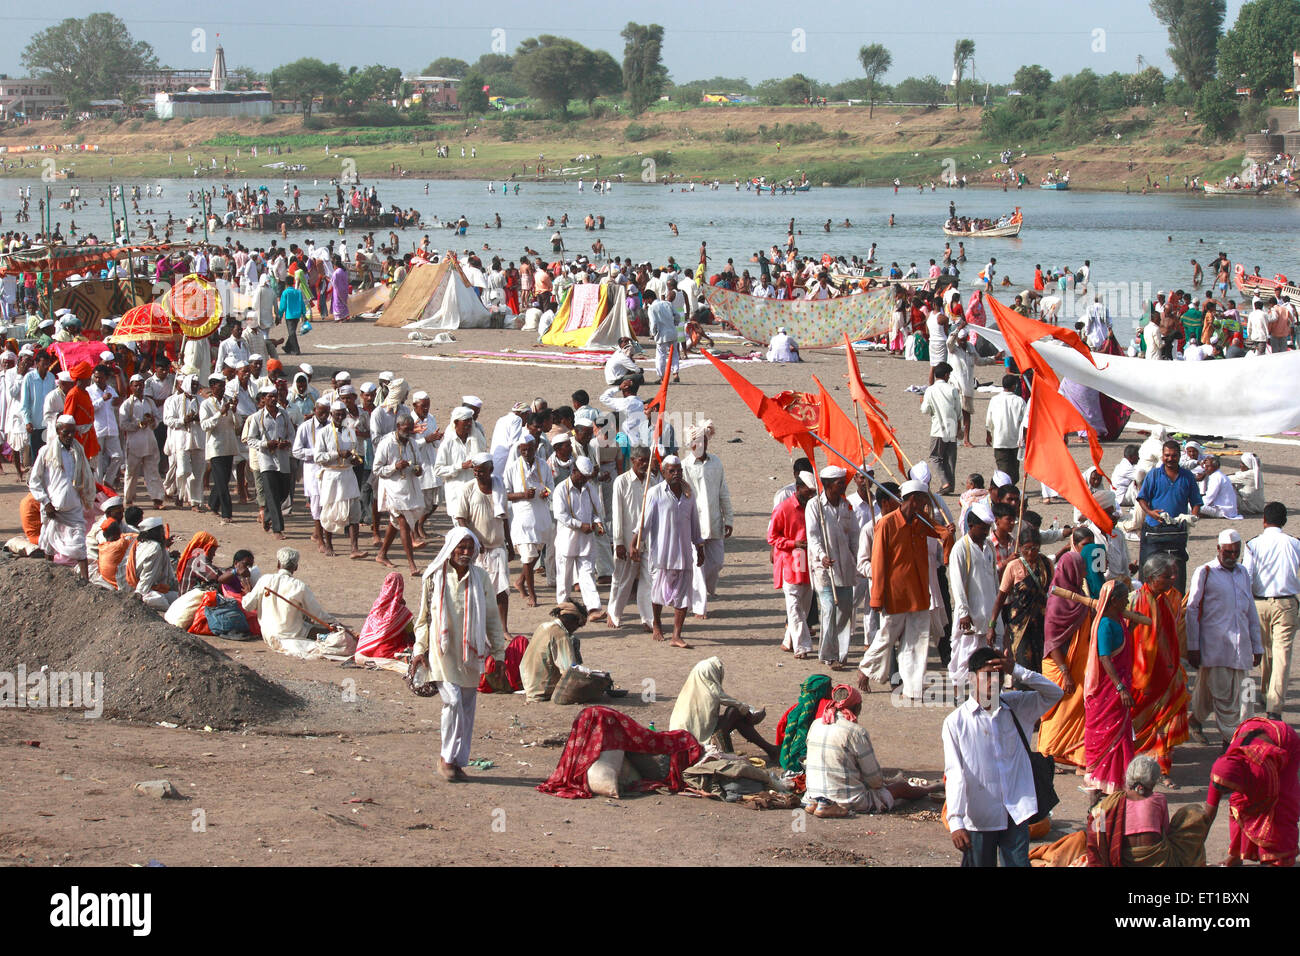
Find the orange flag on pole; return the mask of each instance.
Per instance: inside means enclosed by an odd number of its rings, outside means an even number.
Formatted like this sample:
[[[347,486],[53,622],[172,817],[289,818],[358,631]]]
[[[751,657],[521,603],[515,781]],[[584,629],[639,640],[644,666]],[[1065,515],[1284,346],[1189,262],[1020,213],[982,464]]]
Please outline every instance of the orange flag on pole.
[[[1046,361],[1033,347],[1032,343],[1044,337],[1050,337],[1077,351],[1095,365],[1093,353],[1074,330],[1054,326],[1023,316],[1009,309],[987,294],[984,298],[1006,341],[1007,347],[1021,372],[1031,368],[1035,370],[1035,377],[1042,375],[1051,378],[1059,388],[1059,378]]]
[[[862,381],[855,354],[849,337],[845,334],[845,343],[848,366],[848,385],[850,394],[866,418],[874,453],[878,458],[887,446],[893,448],[901,474],[908,471],[904,456],[883,407],[869,392]]]
[[[801,448],[809,459],[813,459],[814,440],[809,435],[807,426],[789,413],[736,371],[704,349],[700,349],[701,354],[710,361],[736,392],[743,402],[760,420],[770,435],[791,450],[796,447]]]
[[[668,373],[672,367],[673,352],[676,348],[676,343],[670,344],[670,351],[665,369],[665,373],[661,381],[659,389],[653,399],[644,405],[647,413],[653,410],[658,412],[653,435],[652,450],[657,446],[662,433],[666,408],[667,392],[670,378]]]
[[[860,431],[831,397],[818,378],[814,374],[813,379],[818,388],[819,420],[817,432],[821,438],[853,460],[854,464],[865,467],[864,447],[865,443]]]

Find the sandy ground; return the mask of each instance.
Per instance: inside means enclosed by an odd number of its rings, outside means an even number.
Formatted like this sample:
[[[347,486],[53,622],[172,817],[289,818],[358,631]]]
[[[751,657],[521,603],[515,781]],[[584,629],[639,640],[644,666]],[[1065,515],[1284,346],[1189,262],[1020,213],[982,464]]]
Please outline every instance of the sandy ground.
[[[212,863],[304,864],[379,863],[680,864],[802,862],[955,865],[959,858],[931,803],[846,821],[824,821],[785,811],[762,812],[683,795],[565,801],[532,789],[553,771],[560,751],[541,742],[566,732],[578,709],[491,695],[480,698],[472,755],[496,763],[467,785],[445,784],[434,772],[439,738],[437,701],[414,698],[396,675],[284,658],[259,643],[235,644],[212,639],[233,657],[314,700],[305,717],[240,733],[138,726],[43,713],[0,711],[0,742],[7,771],[0,780],[0,862],[41,864]],[[713,447],[725,465],[738,520],[710,621],[688,620],[689,652],[654,643],[633,624],[616,633],[599,624],[582,631],[584,659],[612,670],[618,684],[634,692],[619,704],[642,723],[666,729],[675,695],[694,663],[716,653],[726,664],[728,690],[772,715],[763,728],[770,740],[777,715],[796,699],[800,680],[824,666],[780,652],[784,608],[772,580],[764,538],[772,493],[789,479],[787,454],[766,435],[712,368],[687,368],[669,396],[672,409],[713,418],[718,430]],[[433,393],[439,420],[468,391],[484,397],[486,428],[516,400],[541,395],[557,405],[579,386],[596,395],[603,386],[600,371],[421,360],[466,349],[529,348],[531,332],[461,331],[456,344],[425,350],[404,342],[402,333],[359,324],[319,326],[303,343],[320,377],[348,367],[358,382],[389,368]],[[862,720],[885,767],[932,779],[943,772],[939,732],[945,708],[901,709],[880,691],[867,697]],[[376,595],[385,570],[375,564],[319,555],[300,516],[288,530],[303,559],[300,575],[344,622],[359,628]],[[924,380],[924,366],[864,353],[863,374],[890,413],[911,456],[923,457],[929,427],[907,385]],[[810,353],[804,366],[741,364],[740,370],[768,393],[809,386],[815,372],[848,407],[842,351]],[[165,512],[179,543],[205,526],[218,533],[223,561],[238,547],[253,548],[263,568],[273,567],[274,543],[256,527],[255,506],[237,507],[237,522],[226,529],[190,512]],[[1171,804],[1202,798],[1216,747],[1188,745],[1177,750]],[[1265,460],[1270,497],[1294,504],[1300,458],[1290,446],[1253,447]],[[1054,836],[1080,825],[1086,805],[1074,776],[1061,775]],[[0,534],[15,534],[21,488],[8,467],[0,481]],[[161,801],[130,793],[132,782],[170,778],[185,799]],[[1193,532],[1193,563],[1209,560],[1221,521],[1205,521]],[[993,472],[992,450],[982,447],[959,451],[958,473]],[[546,618],[547,609],[512,604],[511,631],[528,633]],[[1223,857],[1227,819],[1218,821],[1210,838],[1210,860]],[[1029,507],[1068,521],[1067,507],[1041,507],[1035,483]],[[862,628],[858,624],[851,661],[861,659]],[[983,422],[986,397],[977,397],[976,422]],[[1104,465],[1113,467],[1119,448],[1108,446]],[[1253,536],[1258,518],[1237,525]],[[652,680],[654,700],[637,695]],[[364,346],[329,351],[325,345]]]

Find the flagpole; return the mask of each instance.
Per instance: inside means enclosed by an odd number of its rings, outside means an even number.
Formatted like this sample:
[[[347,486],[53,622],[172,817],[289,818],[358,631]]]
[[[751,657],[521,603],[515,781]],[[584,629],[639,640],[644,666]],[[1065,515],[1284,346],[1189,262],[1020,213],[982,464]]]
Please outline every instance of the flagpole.
[[[858,437],[860,453],[865,466],[865,445],[863,440],[858,422],[858,410],[857,403],[853,402],[855,417],[855,427],[858,432]],[[875,508],[870,489],[870,485],[868,483],[866,490],[868,509],[874,520]],[[876,460],[883,465],[884,463],[879,456],[875,456]],[[895,477],[892,471],[890,471],[891,477]]]
[[[871,475],[858,465],[854,464],[852,460],[813,432],[808,432],[813,439],[844,461],[857,472],[863,475],[884,494],[897,503],[902,504],[902,499],[887,489]],[[923,516],[918,515],[922,521],[934,530],[938,530],[935,525]]]

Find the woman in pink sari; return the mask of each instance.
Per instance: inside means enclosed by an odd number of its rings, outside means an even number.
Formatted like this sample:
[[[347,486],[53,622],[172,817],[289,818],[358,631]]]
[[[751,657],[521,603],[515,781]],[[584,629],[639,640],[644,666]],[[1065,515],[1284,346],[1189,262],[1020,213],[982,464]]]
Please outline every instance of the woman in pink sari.
[[[364,623],[358,637],[358,643],[354,658],[359,664],[369,660],[382,660],[395,658],[399,653],[410,650],[414,642],[413,615],[404,601],[404,578],[400,572],[392,571],[385,577],[380,593]]]
[[[1213,764],[1207,806],[1212,821],[1223,795],[1227,793],[1231,817],[1229,854],[1223,865],[1241,865],[1244,860],[1258,861],[1261,865],[1294,866],[1300,846],[1300,737],[1284,722],[1253,716],[1239,726],[1227,751]]]
[[[1085,785],[1093,791],[1093,802],[1124,787],[1126,770],[1135,753],[1132,719],[1132,678],[1133,648],[1121,615],[1127,603],[1128,587],[1124,582],[1112,580],[1104,583],[1098,598],[1098,612],[1093,622],[1084,687],[1085,729]]]

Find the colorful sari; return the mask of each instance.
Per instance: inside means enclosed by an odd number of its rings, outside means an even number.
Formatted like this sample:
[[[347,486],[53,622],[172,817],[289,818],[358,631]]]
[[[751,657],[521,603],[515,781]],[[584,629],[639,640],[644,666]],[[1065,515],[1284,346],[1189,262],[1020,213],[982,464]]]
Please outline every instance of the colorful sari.
[[[784,770],[802,771],[807,753],[807,734],[809,728],[817,716],[820,702],[830,698],[832,686],[831,678],[823,674],[815,674],[805,678],[801,685],[799,698],[786,718],[784,735],[780,745],[780,764]]]
[[[592,796],[587,779],[587,772],[605,750],[621,750],[627,752],[670,756],[667,777],[661,780],[641,780],[632,789],[651,790],[665,788],[675,793],[685,786],[682,771],[698,762],[703,755],[703,749],[690,732],[683,730],[659,732],[644,728],[627,715],[607,707],[593,706],[582,710],[575,720],[555,772],[536,790],[569,799],[584,799]]]
[[[1162,841],[1153,844],[1130,846],[1124,838],[1127,804],[1131,798],[1126,791],[1120,790],[1105,797],[1090,811],[1086,824],[1086,865],[1090,867],[1192,867],[1205,865],[1205,844],[1211,822],[1199,804],[1184,806],[1172,815]]]
[[[1044,629],[1043,675],[1064,687],[1065,675],[1050,654],[1057,649],[1066,649],[1068,672],[1075,685],[1074,693],[1063,698],[1041,718],[1037,747],[1041,753],[1053,757],[1056,761],[1079,767],[1084,765],[1085,710],[1084,685],[1090,642],[1090,612],[1087,607],[1052,594],[1047,599]],[[1085,567],[1078,552],[1068,551],[1058,560],[1051,585],[1079,593],[1084,590]]]
[[[1131,606],[1134,611],[1152,618],[1152,625],[1134,624],[1131,630],[1134,657],[1133,672],[1133,722],[1137,753],[1152,752],[1165,776],[1171,772],[1173,747],[1186,741],[1189,734],[1187,684],[1181,661],[1186,643],[1184,626],[1183,595],[1173,588],[1156,597],[1145,585],[1135,593]]]
[[[1105,621],[1110,620],[1120,628],[1122,643],[1109,657],[1122,685],[1132,686],[1133,642],[1121,622],[1106,617],[1099,611],[1094,617],[1089,643],[1089,652],[1084,684],[1085,718],[1085,786],[1110,793],[1123,789],[1127,767],[1135,754],[1132,715],[1101,662],[1099,640]],[[1115,581],[1108,581],[1102,588],[1098,600],[1100,609],[1108,602],[1115,586]]]
[[[1213,764],[1207,804],[1217,807],[1225,790],[1229,791],[1230,827],[1230,857],[1240,860],[1254,860],[1266,865],[1293,866],[1300,848],[1300,738],[1286,723],[1253,716],[1239,726],[1227,751]]]
[[[413,615],[404,600],[405,579],[400,572],[392,571],[386,575],[379,594],[359,633],[355,657],[360,660],[375,658],[383,659],[394,658],[398,653],[410,650],[414,643]]]
[[[1045,635],[1045,614],[1052,575],[1051,562],[1041,553],[1032,567],[1021,557],[1014,559],[1023,566],[1025,574],[1009,593],[1006,603],[1008,614],[1008,635],[1011,649],[1017,664],[1042,673]]]

